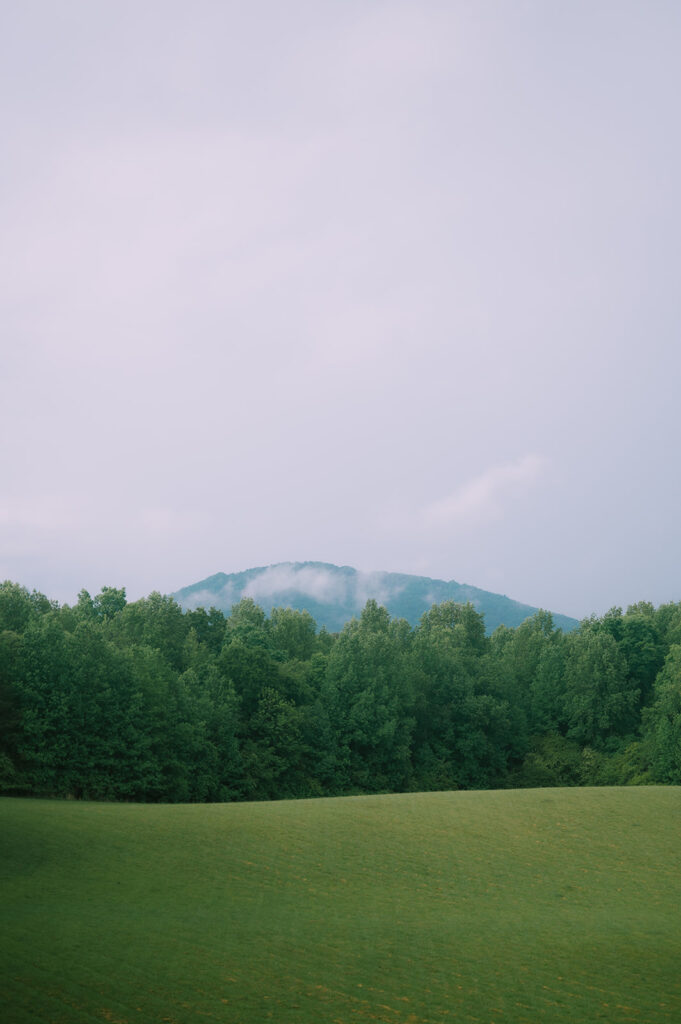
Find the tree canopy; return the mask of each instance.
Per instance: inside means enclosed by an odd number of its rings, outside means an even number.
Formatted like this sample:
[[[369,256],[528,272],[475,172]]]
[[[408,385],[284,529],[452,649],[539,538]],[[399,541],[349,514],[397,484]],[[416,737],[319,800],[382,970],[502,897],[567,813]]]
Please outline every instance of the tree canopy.
[[[487,637],[483,617],[473,605],[446,601],[425,613],[415,628],[372,601],[337,634],[319,630],[309,612],[276,607],[268,616],[251,598],[240,601],[228,616],[213,608],[184,612],[174,599],[157,593],[130,603],[123,589],[105,587],[94,598],[83,589],[74,606],[60,605],[11,581],[0,585],[0,786],[5,792],[139,801],[213,801],[455,788],[632,783],[681,783],[681,606],[639,604],[582,621],[578,629],[564,635],[547,612],[538,612],[515,629],[502,626]]]

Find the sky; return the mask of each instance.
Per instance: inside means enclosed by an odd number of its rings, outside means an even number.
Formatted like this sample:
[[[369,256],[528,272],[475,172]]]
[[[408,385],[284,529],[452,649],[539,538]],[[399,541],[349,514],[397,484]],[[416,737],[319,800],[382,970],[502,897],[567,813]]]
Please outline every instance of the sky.
[[[456,580],[578,618],[635,601],[681,601],[680,213],[681,5],[675,0],[287,0],[192,0],[24,0],[4,7],[0,37],[0,462],[0,575],[72,604],[80,588],[126,587],[129,599],[178,589],[212,574],[281,562],[313,560]]]

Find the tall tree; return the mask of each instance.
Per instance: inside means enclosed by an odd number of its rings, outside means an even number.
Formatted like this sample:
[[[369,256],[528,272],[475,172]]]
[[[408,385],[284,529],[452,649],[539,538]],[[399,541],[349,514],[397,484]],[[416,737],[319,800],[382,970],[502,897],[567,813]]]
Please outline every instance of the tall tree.
[[[644,721],[646,745],[651,763],[651,773],[654,780],[661,783],[681,785],[681,645],[672,645],[663,668],[656,679],[652,706],[644,714]]]
[[[600,747],[610,738],[630,734],[637,728],[637,714],[640,692],[629,677],[626,662],[613,636],[607,632],[586,628],[569,635],[564,678],[565,687],[564,714],[568,736],[583,744]]]

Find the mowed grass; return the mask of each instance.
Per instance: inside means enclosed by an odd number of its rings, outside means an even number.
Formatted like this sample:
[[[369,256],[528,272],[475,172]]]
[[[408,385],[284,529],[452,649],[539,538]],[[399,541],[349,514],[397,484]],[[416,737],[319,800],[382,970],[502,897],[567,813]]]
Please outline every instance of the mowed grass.
[[[146,806],[6,799],[0,800],[0,1017],[5,1024],[223,1021],[238,1024],[349,1024],[353,1022],[493,1022],[636,1021],[646,1024],[681,1021],[681,788],[642,788],[445,793],[230,805]]]

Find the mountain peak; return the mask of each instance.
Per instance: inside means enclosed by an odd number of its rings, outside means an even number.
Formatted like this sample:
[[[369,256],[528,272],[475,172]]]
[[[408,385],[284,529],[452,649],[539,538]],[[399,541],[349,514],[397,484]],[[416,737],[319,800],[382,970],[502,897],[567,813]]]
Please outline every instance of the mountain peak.
[[[230,574],[220,572],[179,590],[172,595],[186,609],[213,606],[228,613],[233,605],[244,598],[251,598],[267,612],[278,606],[308,611],[319,626],[334,632],[340,630],[348,620],[359,615],[367,600],[372,599],[385,606],[392,617],[405,618],[413,626],[433,604],[451,600],[461,603],[469,602],[484,616],[487,632],[491,632],[500,625],[515,627],[539,609],[466,584],[409,574],[380,571],[368,572],[324,562],[305,561],[276,563]],[[577,626],[576,620],[554,613],[555,624],[567,631]]]

